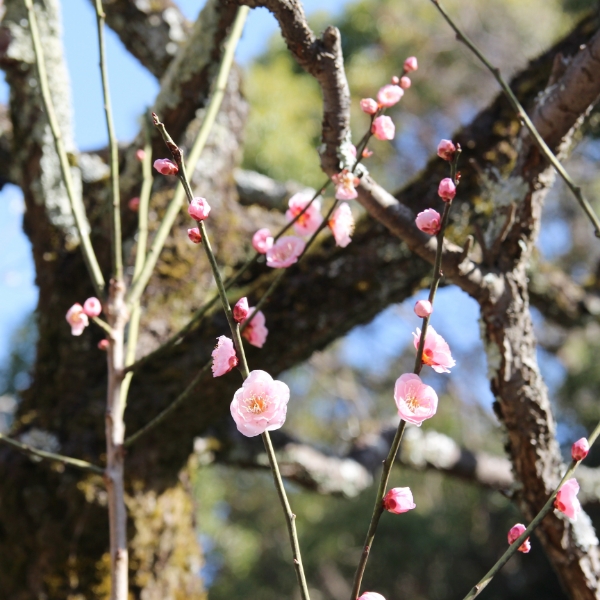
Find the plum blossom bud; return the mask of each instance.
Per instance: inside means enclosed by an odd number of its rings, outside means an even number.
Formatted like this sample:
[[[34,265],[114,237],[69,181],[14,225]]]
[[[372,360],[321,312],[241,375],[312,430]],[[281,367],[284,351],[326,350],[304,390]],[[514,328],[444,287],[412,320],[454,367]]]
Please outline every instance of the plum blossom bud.
[[[456,362],[451,356],[451,352],[447,343],[442,336],[437,333],[432,326],[428,326],[426,333],[422,359],[423,364],[431,366],[437,373],[450,373],[449,369],[455,366]],[[418,350],[421,333],[420,328],[416,328],[416,333],[413,333],[415,349]]]
[[[435,235],[440,231],[441,218],[440,214],[433,209],[426,209],[426,210],[418,214],[415,220],[417,227],[424,232],[431,235]]]
[[[66,313],[66,319],[71,328],[71,332],[73,336],[78,336],[82,334],[84,329],[88,326],[89,322],[88,317],[85,313],[83,307],[79,303],[75,303]]]
[[[571,450],[572,459],[576,461],[580,461],[585,459],[589,452],[590,447],[587,438],[582,438],[573,443]]]
[[[356,185],[358,185],[360,180],[352,173],[346,169],[344,169],[339,173],[332,176],[332,180],[336,186],[335,198],[338,200],[349,200],[357,198],[358,194],[355,188]]]
[[[372,115],[376,113],[378,109],[377,101],[371,98],[365,98],[360,101],[360,107],[363,112],[367,114]]]
[[[196,228],[191,228],[187,230],[188,236],[189,239],[195,244],[199,244],[202,240],[202,236],[200,231],[198,227],[194,227]]]
[[[242,434],[248,437],[253,437],[263,433],[281,428],[285,421],[290,392],[289,388],[285,383],[273,379],[267,372],[260,370],[253,370],[240,388],[236,392],[230,407],[231,413],[238,429]]]
[[[431,315],[433,311],[433,307],[431,303],[427,300],[420,300],[416,302],[414,307],[414,311],[417,316],[421,318],[425,318]]]
[[[404,90],[400,86],[388,84],[382,87],[379,91],[377,97],[378,102],[379,106],[383,107],[388,108],[398,103],[404,94]]]
[[[391,118],[383,115],[376,118],[373,122],[371,129],[371,131],[376,138],[382,141],[389,140],[393,140],[395,133],[395,127],[393,122]]]
[[[103,339],[99,341],[97,345],[98,349],[102,351],[107,351],[109,346],[109,340],[107,339]]]
[[[311,236],[318,230],[323,220],[321,213],[321,202],[317,199],[313,199],[313,194],[310,192],[299,192],[291,197],[288,203],[289,208],[286,212],[286,217],[289,223],[298,217],[293,226],[295,231],[300,235]]]
[[[138,212],[140,203],[140,198],[138,197],[132,197],[128,202],[128,208],[133,212]]]
[[[410,88],[412,83],[410,78],[407,76],[403,76],[400,80],[399,84],[402,89],[406,90]]]
[[[417,507],[414,503],[412,493],[409,487],[402,487],[404,488],[397,487],[389,490],[383,500],[383,507],[389,512],[396,514],[401,514]]]
[[[394,397],[399,416],[407,422],[417,426],[421,425],[423,421],[434,416],[437,410],[438,400],[438,396],[433,388],[423,383],[418,375],[411,373],[405,373],[398,378],[395,384],[394,393]]]
[[[348,204],[344,202],[335,210],[328,221],[328,225],[332,232],[337,246],[344,248],[351,242],[351,235],[353,234],[355,225],[354,219],[350,208]]]
[[[295,236],[286,236],[279,239],[266,253],[266,262],[268,267],[275,268],[286,268],[297,262],[299,257],[303,252],[306,245],[303,239]]]
[[[169,159],[157,159],[154,163],[154,167],[157,171],[163,175],[174,175],[178,173],[178,166],[174,162]]]
[[[212,367],[213,377],[219,377],[229,372],[238,364],[238,360],[232,340],[225,336],[219,336],[217,345],[212,353],[213,362]]]
[[[454,183],[451,178],[444,178],[440,183],[438,189],[438,194],[443,200],[447,202],[452,201],[456,194],[456,187]]]
[[[85,314],[89,317],[96,317],[100,315],[102,311],[102,307],[100,301],[95,297],[89,297],[85,302],[83,306],[83,310]]]
[[[273,236],[268,228],[262,228],[257,231],[253,236],[252,241],[252,245],[257,253],[264,254],[273,246],[274,240]]]
[[[246,320],[250,312],[247,297],[241,297],[235,305],[233,309],[233,316],[236,322],[241,323]]]
[[[456,151],[456,147],[452,141],[446,139],[442,139],[439,143],[437,149],[437,155],[441,158],[447,161],[452,161]]]
[[[364,148],[364,149],[362,152],[362,157],[364,158],[368,158],[372,156],[373,155],[373,151],[369,150],[368,148]]]
[[[415,71],[418,69],[418,65],[417,58],[413,56],[412,56],[408,58],[407,58],[404,63],[404,70],[406,73],[410,72]]]
[[[268,329],[265,325],[266,320],[263,312],[259,310],[252,316],[252,320],[248,324],[242,333],[242,336],[252,345],[259,348],[262,348],[266,340],[268,333]],[[254,307],[248,307],[249,316],[253,314],[255,309]]]
[[[146,155],[146,153],[144,149],[138,149],[136,152],[136,156],[137,160],[141,162],[145,159]]]
[[[575,478],[571,478],[564,483],[558,492],[555,499],[554,506],[556,509],[563,513],[569,518],[576,521],[578,513],[581,511],[581,505],[577,497],[580,487],[576,479]]]
[[[358,600],[387,600],[381,594],[374,592],[365,592],[360,596]]]
[[[209,215],[211,208],[206,199],[199,197],[194,197],[190,203],[188,207],[188,213],[194,220],[198,221],[202,221],[206,219]]]
[[[522,523],[518,523],[511,528],[508,533],[508,542],[511,546],[526,530],[526,528]],[[531,544],[530,539],[528,536],[518,549],[518,551],[524,553],[528,553],[531,549]]]
[[[392,84],[394,85],[398,85],[400,81],[400,78],[397,76],[392,76],[391,81]]]

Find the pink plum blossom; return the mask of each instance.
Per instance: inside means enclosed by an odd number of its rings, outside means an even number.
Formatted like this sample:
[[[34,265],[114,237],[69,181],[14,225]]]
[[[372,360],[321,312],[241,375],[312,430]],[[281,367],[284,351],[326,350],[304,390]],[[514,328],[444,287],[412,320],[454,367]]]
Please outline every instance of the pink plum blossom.
[[[456,147],[452,141],[446,139],[442,139],[439,143],[437,149],[437,155],[444,160],[448,161],[452,161],[456,151]]]
[[[351,242],[351,236],[353,233],[355,225],[354,219],[350,207],[345,201],[335,210],[328,221],[328,225],[332,232],[337,246],[344,248]]]
[[[360,182],[359,178],[345,168],[338,174],[332,176],[332,180],[336,186],[335,198],[338,200],[351,200],[357,198],[358,194],[355,188]]]
[[[427,209],[418,214],[415,221],[418,228],[425,233],[432,235],[436,235],[440,231],[441,218],[440,214],[434,209]]]
[[[564,483],[558,492],[555,499],[554,506],[556,509],[563,513],[569,518],[576,521],[578,513],[581,511],[581,505],[577,497],[580,487],[576,479],[575,478],[571,478]]]
[[[511,545],[525,532],[526,528],[522,523],[518,523],[511,528],[508,533],[508,543]],[[531,544],[529,536],[523,543],[519,546],[518,551],[524,553],[528,553],[531,549]]]
[[[420,300],[416,302],[414,307],[414,311],[417,316],[421,318],[425,318],[431,315],[433,311],[433,306],[429,300]]]
[[[279,429],[285,421],[290,392],[289,388],[285,383],[273,379],[267,372],[260,370],[253,370],[240,388],[236,392],[230,407],[232,416],[240,432],[247,437],[253,437],[268,431]]]
[[[386,600],[385,597],[378,593],[374,592],[365,592],[357,599],[360,600]]]
[[[218,339],[217,345],[212,353],[213,362],[212,367],[213,377],[219,377],[229,372],[238,364],[238,360],[233,342],[230,338],[221,335]]]
[[[438,189],[438,195],[446,202],[452,201],[456,194],[456,187],[454,183],[451,178],[445,178],[441,180]]]
[[[400,87],[404,90],[408,89],[410,88],[412,83],[410,78],[408,76],[404,76],[400,79],[399,83]]]
[[[190,217],[197,221],[202,221],[206,219],[209,215],[211,208],[209,204],[205,198],[199,197],[194,197],[190,203],[188,207],[188,213]]]
[[[389,140],[393,140],[395,133],[395,127],[393,122],[391,118],[387,116],[383,115],[376,118],[373,122],[371,129],[371,131],[376,138],[382,141]]]
[[[140,198],[138,197],[132,197],[128,202],[128,208],[133,212],[138,212],[140,203]]]
[[[368,148],[364,148],[362,155],[363,158],[368,158],[373,155],[373,151],[369,150]]]
[[[400,81],[400,78],[397,76],[392,76],[391,81],[392,84],[394,85],[398,85]]]
[[[411,373],[407,373],[400,376],[395,383],[394,393],[394,397],[400,417],[407,422],[417,426],[421,425],[423,421],[434,416],[437,410],[438,400],[437,394],[433,388],[423,383],[418,375]]]
[[[266,320],[263,312],[259,310],[254,315],[248,325],[242,333],[242,336],[252,345],[259,348],[262,348],[266,340],[268,333],[268,329],[265,325]],[[249,307],[249,316],[252,316],[255,307]]]
[[[398,103],[404,94],[404,90],[398,85],[389,84],[382,87],[378,92],[377,99],[379,106],[383,107],[388,108]]]
[[[250,312],[249,306],[248,302],[247,297],[241,297],[235,305],[233,309],[233,316],[236,322],[241,323],[246,320]]]
[[[414,503],[412,493],[409,487],[398,488],[389,489],[383,500],[383,507],[389,512],[396,514],[401,514],[417,507]]]
[[[437,373],[450,373],[449,369],[455,366],[456,362],[451,356],[451,352],[447,343],[442,336],[437,333],[432,326],[428,326],[426,333],[422,359],[423,364],[431,366]],[[414,340],[414,346],[418,350],[421,331],[418,327],[415,334],[413,332]]]
[[[288,204],[289,208],[286,212],[286,217],[289,223],[300,214],[298,218],[294,223],[293,227],[298,235],[311,236],[317,231],[323,220],[321,213],[321,203],[319,199],[312,200],[313,193],[299,192],[290,198]],[[302,212],[306,207],[306,211]]]
[[[199,244],[202,240],[202,236],[200,231],[198,227],[194,227],[196,228],[191,228],[187,230],[188,238],[195,244]]]
[[[418,65],[417,58],[413,56],[411,56],[404,61],[404,70],[407,74],[409,72],[415,71],[418,69]]]
[[[587,438],[582,438],[573,443],[571,450],[572,459],[576,461],[580,461],[586,458],[589,452],[590,447]]]
[[[107,351],[109,347],[109,340],[107,339],[103,339],[99,341],[97,345],[98,349],[102,351]]]
[[[84,313],[89,317],[96,317],[100,315],[102,311],[102,306],[98,298],[94,297],[90,297],[84,302],[83,309]]]
[[[261,254],[266,254],[267,251],[273,246],[274,240],[273,236],[268,228],[261,228],[253,235],[252,242],[253,247],[255,251]]]
[[[303,239],[295,236],[286,236],[281,238],[267,251],[266,258],[267,267],[275,268],[286,268],[297,262],[299,257],[302,253],[306,245]]]
[[[360,107],[363,112],[367,114],[372,115],[376,113],[378,109],[377,101],[371,98],[365,98],[360,101]]]
[[[144,149],[138,149],[136,152],[136,157],[139,162],[143,161],[146,156],[146,153]]]
[[[168,159],[157,159],[154,163],[154,167],[157,171],[163,175],[174,175],[178,173],[178,167],[172,160]]]
[[[84,329],[88,326],[89,322],[88,317],[84,311],[83,307],[79,303],[75,303],[66,313],[66,319],[71,328],[71,332],[73,336],[78,336],[82,334]]]

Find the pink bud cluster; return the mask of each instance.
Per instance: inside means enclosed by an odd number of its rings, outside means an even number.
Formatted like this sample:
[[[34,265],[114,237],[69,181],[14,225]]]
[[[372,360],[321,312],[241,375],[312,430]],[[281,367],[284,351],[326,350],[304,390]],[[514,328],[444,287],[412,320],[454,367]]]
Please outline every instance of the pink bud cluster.
[[[518,523],[511,528],[508,533],[508,542],[511,546],[526,530],[526,528],[522,523]],[[519,546],[518,551],[524,553],[528,553],[531,549],[531,544],[529,536],[523,543]]]
[[[83,331],[89,324],[89,318],[93,318],[99,316],[103,310],[100,301],[95,297],[90,297],[85,301],[83,307],[81,304],[77,303],[70,307],[66,314],[66,319],[71,328],[72,335],[77,336],[81,335]]]

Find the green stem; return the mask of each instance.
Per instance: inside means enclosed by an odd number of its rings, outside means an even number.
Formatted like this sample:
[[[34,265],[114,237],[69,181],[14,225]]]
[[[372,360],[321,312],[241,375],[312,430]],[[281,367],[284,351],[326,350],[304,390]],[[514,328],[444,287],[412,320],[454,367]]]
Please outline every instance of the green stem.
[[[600,222],[591,205],[584,196],[580,188],[572,179],[561,163],[546,143],[527,114],[508,84],[501,75],[500,70],[492,65],[472,41],[464,34],[442,6],[438,0],[431,0],[446,21],[455,32],[458,40],[464,43],[475,55],[480,61],[492,74],[500,86],[518,117],[527,128],[537,146],[541,152],[555,169],[573,194],[593,225],[596,237],[600,237]]]
[[[97,295],[101,298],[105,287],[105,281],[92,246],[88,231],[88,225],[82,200],[75,192],[69,161],[56,115],[50,92],[43,51],[41,44],[37,19],[31,0],[24,0],[28,15],[33,46],[39,78],[40,88],[42,99],[57,152],[63,180],[75,221],[76,228],[80,239],[84,260]]]

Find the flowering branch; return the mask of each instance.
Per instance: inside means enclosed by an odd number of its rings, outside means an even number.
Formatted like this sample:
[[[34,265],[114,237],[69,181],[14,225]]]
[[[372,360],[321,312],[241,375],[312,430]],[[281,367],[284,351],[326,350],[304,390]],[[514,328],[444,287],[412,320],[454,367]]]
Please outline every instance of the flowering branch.
[[[81,243],[82,253],[92,282],[97,293],[100,297],[105,287],[105,282],[90,240],[85,210],[80,196],[76,194],[71,173],[71,168],[56,115],[50,92],[43,51],[41,45],[38,24],[31,0],[24,0],[27,11],[32,41],[36,62],[42,99],[54,141],[60,165],[63,180]]]
[[[493,66],[470,39],[461,30],[448,14],[438,0],[431,0],[446,21],[455,32],[458,40],[462,42],[467,46],[492,74],[499,84],[518,117],[528,130],[538,148],[559,174],[575,197],[593,225],[596,237],[600,237],[600,222],[590,203],[584,196],[579,186],[575,183],[539,132],[497,67]],[[600,47],[600,35],[596,35],[587,49],[589,56],[597,62],[594,53],[594,46]],[[598,94],[596,89],[590,101],[594,100]]]

